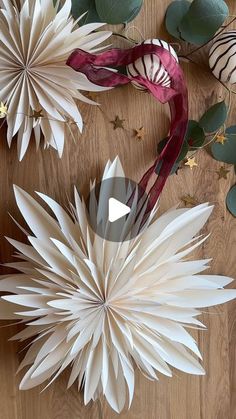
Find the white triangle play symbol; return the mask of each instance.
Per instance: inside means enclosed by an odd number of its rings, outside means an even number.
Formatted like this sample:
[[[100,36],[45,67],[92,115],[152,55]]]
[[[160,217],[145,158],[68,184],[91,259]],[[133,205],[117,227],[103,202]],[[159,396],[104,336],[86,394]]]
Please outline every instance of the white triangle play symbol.
[[[114,198],[110,198],[109,201],[109,222],[113,223],[131,212],[131,208]]]

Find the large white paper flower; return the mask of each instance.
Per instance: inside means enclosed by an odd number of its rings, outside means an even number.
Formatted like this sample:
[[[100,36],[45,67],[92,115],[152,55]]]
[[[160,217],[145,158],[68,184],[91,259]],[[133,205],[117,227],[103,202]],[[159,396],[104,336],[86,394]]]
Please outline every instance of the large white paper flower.
[[[150,217],[149,223],[136,239],[119,243],[106,241],[91,231],[85,205],[75,189],[75,207],[71,206],[72,217],[65,212],[62,207],[46,195],[38,194],[55,214],[56,219],[52,218],[36,201],[19,187],[15,187],[15,195],[18,206],[33,234],[28,234],[28,245],[9,239],[10,243],[18,250],[18,255],[24,262],[9,264],[22,273],[5,276],[0,282],[0,291],[9,294],[2,297],[0,305],[0,317],[7,319],[20,319],[28,326],[12,339],[23,341],[33,337],[32,344],[19,368],[29,367],[19,388],[27,390],[48,380],[53,381],[69,364],[72,368],[68,386],[78,380],[78,388],[83,387],[85,404],[103,394],[113,409],[120,412],[124,406],[128,389],[130,405],[134,394],[134,370],[136,365],[149,379],[156,379],[159,372],[171,377],[171,366],[190,374],[204,374],[204,370],[197,359],[201,357],[197,344],[186,329],[204,326],[196,318],[200,313],[199,308],[221,304],[236,297],[236,290],[221,290],[231,282],[231,278],[214,275],[198,275],[207,268],[208,260],[189,261],[189,254],[205,240],[201,236],[195,237],[207,220],[212,210],[206,203],[191,209],[174,209],[155,219],[156,209]],[[119,160],[107,164],[104,174],[104,179],[114,178],[114,189],[116,176],[124,176]],[[103,205],[105,196],[102,187],[98,204]]]
[[[65,0],[63,7],[59,8],[59,1],[54,8],[53,0],[21,0],[20,11],[14,1],[0,0],[0,101],[8,104],[8,112],[7,121],[8,127],[7,136],[9,147],[13,138],[17,133],[18,152],[19,160],[23,158],[28,146],[32,131],[34,131],[37,148],[42,134],[45,140],[45,146],[51,146],[57,149],[61,157],[63,150],[66,121],[74,122],[77,127],[82,130],[82,119],[76,104],[77,99],[92,103],[81,94],[78,90],[93,91],[105,90],[94,85],[81,73],[77,73],[66,65],[66,61],[75,48],[80,48],[92,52],[98,51],[97,46],[109,37],[111,33],[106,31],[93,32],[104,24],[98,23],[88,24],[79,28],[71,16],[71,0]]]

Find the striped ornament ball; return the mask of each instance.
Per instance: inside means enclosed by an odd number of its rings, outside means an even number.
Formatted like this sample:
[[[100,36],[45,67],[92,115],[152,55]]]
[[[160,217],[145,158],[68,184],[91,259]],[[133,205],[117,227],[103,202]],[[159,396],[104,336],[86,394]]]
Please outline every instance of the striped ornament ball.
[[[231,84],[236,83],[236,29],[231,31],[227,31],[218,36],[214,42],[211,48],[209,56],[209,64],[212,72],[216,78],[223,82],[227,82]]]
[[[133,63],[127,66],[127,72],[130,77],[135,77],[139,75],[157,84],[159,84],[165,87],[171,87],[171,79],[168,72],[165,69],[157,55],[153,54],[150,54],[138,59]],[[178,63],[178,58],[176,53],[172,46],[171,46],[166,42],[162,40],[156,39],[150,39],[145,41],[144,40],[144,44],[151,44],[159,46],[169,51]],[[144,91],[147,90],[143,86],[136,82],[133,82],[133,85],[137,88]]]

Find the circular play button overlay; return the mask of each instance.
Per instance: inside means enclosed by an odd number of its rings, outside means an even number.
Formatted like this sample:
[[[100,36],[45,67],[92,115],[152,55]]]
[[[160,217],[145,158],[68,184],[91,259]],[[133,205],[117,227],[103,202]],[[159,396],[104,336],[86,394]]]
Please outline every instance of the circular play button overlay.
[[[112,177],[104,180],[98,184],[91,190],[87,203],[87,207],[90,217],[90,225],[94,232],[101,237],[109,241],[116,242],[121,242],[133,239],[140,234],[145,227],[148,216],[150,212],[150,207],[148,197],[145,191],[136,183],[128,178],[120,177]]]

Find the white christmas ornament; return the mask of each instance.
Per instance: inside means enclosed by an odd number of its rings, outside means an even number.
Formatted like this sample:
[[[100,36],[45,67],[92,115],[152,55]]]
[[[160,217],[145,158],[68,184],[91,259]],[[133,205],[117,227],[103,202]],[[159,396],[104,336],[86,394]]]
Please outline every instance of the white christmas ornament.
[[[7,104],[8,109],[7,118],[7,139],[10,147],[15,134],[17,136],[18,154],[20,161],[26,152],[33,130],[35,135],[36,145],[39,146],[41,134],[43,135],[46,147],[51,146],[55,148],[61,157],[63,152],[65,132],[68,125],[72,123],[81,131],[83,124],[81,115],[77,107],[76,99],[89,103],[95,104],[83,95],[79,91],[100,91],[105,89],[90,83],[84,74],[76,72],[65,64],[74,49],[79,48],[92,52],[98,51],[98,45],[109,37],[111,33],[106,31],[96,32],[104,24],[96,23],[85,25],[80,28],[71,16],[71,0],[65,0],[63,6],[59,8],[59,1],[55,7],[53,0],[20,0],[20,10],[14,1],[0,0],[0,101]]]
[[[231,31],[226,31],[217,37],[212,46],[210,51],[209,58],[209,63],[211,70],[215,77],[223,82],[228,82],[232,84],[236,83],[236,29]]]
[[[40,198],[50,207],[54,214],[54,219],[29,195],[19,187],[15,187],[16,202],[32,233],[27,233],[29,244],[25,244],[9,239],[10,243],[17,249],[17,255],[24,261],[8,264],[22,273],[4,276],[0,282],[0,291],[5,293],[0,302],[0,318],[5,319],[17,319],[26,324],[26,328],[11,339],[23,341],[31,338],[32,342],[18,370],[28,369],[19,387],[24,391],[45,382],[49,385],[70,365],[71,371],[68,387],[77,380],[79,389],[83,387],[85,404],[103,394],[114,411],[120,412],[124,406],[128,392],[130,405],[133,398],[135,382],[134,371],[136,367],[148,378],[156,380],[158,372],[172,377],[171,366],[190,374],[203,375],[204,371],[197,358],[202,358],[196,343],[187,329],[203,327],[202,323],[195,318],[202,313],[199,309],[223,303],[236,297],[236,290],[222,290],[232,279],[216,275],[200,274],[208,268],[208,260],[189,260],[191,252],[203,243],[205,239],[197,235],[206,222],[213,209],[205,203],[191,209],[172,209],[156,219],[156,207],[142,232],[133,240],[117,243],[106,241],[91,231],[85,204],[75,189],[75,207],[71,205],[71,215],[47,195],[39,194]],[[108,162],[102,179],[114,179],[114,189],[117,177],[125,176],[117,158],[113,163]],[[102,187],[97,205],[102,207],[105,197]]]
[[[132,77],[141,76],[145,78],[154,83],[159,84],[165,87],[171,87],[171,79],[168,73],[165,69],[157,55],[153,54],[149,54],[151,55],[146,55],[142,58],[140,58],[133,63],[127,66],[127,71],[128,75]],[[144,44],[152,44],[163,48],[169,51],[178,63],[178,58],[176,53],[172,46],[165,41],[157,39],[150,39],[145,41],[144,40]],[[136,82],[133,82],[133,85],[139,89],[144,91],[145,89],[143,86]]]

